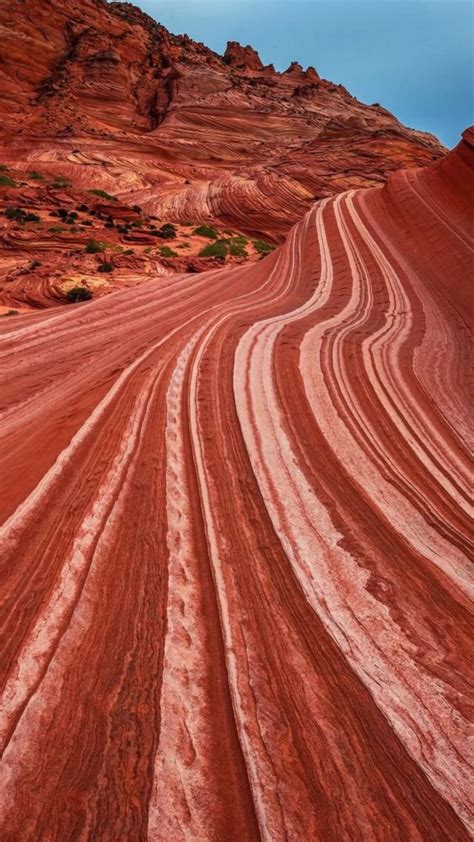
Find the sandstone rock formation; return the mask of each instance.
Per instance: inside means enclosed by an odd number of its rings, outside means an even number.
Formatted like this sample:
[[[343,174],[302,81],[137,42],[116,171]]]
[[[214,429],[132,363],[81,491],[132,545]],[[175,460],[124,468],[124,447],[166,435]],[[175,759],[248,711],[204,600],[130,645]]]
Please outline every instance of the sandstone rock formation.
[[[157,278],[97,301],[2,321],[0,419],[2,610],[2,840],[63,842],[70,839],[199,840],[334,842],[351,839],[467,842],[473,829],[467,741],[471,652],[469,614],[469,413],[466,397],[469,273],[472,268],[473,135],[468,133],[458,149],[427,169],[396,172],[382,188],[350,191],[318,203],[290,233],[284,246],[260,263],[217,272]]]
[[[281,242],[291,226],[310,208],[315,196],[324,197],[348,188],[381,184],[390,172],[402,167],[425,165],[445,152],[434,137],[405,128],[383,107],[359,103],[344,87],[319,78],[314,68],[304,69],[295,61],[283,74],[264,66],[254,49],[230,42],[223,57],[185,36],[175,36],[129,3],[106,3],[102,0],[53,0],[47,3],[0,0],[3,50],[0,68],[0,160],[12,166],[31,166],[46,175],[61,173],[80,188],[100,187],[130,204],[139,203],[147,212],[175,220],[206,219]]]

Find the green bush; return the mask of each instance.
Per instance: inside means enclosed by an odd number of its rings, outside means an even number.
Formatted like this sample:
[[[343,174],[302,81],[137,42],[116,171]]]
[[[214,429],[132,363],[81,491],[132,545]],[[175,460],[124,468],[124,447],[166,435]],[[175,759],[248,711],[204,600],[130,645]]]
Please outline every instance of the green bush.
[[[34,180],[44,180],[44,176],[40,173],[36,171],[31,171],[28,175],[30,176],[28,177]]]
[[[124,251],[123,250],[123,255],[129,256],[134,254],[134,250],[132,249],[128,249]]]
[[[56,225],[49,228],[49,232],[58,234],[63,232],[67,229],[60,225]]]
[[[210,226],[201,225],[194,229],[193,234],[211,239],[217,239],[218,235],[216,229]]]
[[[276,246],[265,241],[257,239],[253,241],[253,245],[256,251],[260,254],[264,255],[269,253],[275,250]]]
[[[98,265],[98,272],[104,273],[108,273],[113,271],[114,267],[112,263],[108,262],[104,262]]]
[[[1,186],[12,187],[16,187],[16,183],[10,176],[2,174],[0,174],[0,184]]]
[[[160,247],[160,254],[162,257],[173,258],[171,257],[176,257],[179,255],[174,250],[167,246],[162,246],[164,247]]]
[[[118,201],[116,197],[101,189],[92,189],[88,191],[88,192],[101,198],[103,198],[109,201],[116,202]]]
[[[94,239],[89,239],[86,245],[85,250],[86,253],[93,254],[104,252],[107,246],[107,244],[98,241]]]
[[[228,244],[223,240],[218,240],[214,242],[207,245],[199,252],[199,256],[204,257],[216,257],[224,260],[227,255],[228,251]]]
[[[2,314],[1,313],[2,317],[16,315],[18,314],[18,311],[13,309],[9,309],[9,310]]]
[[[67,292],[66,297],[69,302],[75,303],[92,299],[92,294],[87,288],[79,286],[71,289]]]
[[[244,246],[235,243],[231,243],[229,250],[230,255],[240,257],[248,257],[248,253]]]
[[[26,215],[24,210],[18,207],[8,206],[5,211],[5,216],[10,220],[18,221],[23,223]]]
[[[176,236],[176,227],[171,223],[167,223],[160,227],[159,231],[153,233],[154,236],[157,236],[163,239],[174,239]]]
[[[53,181],[50,186],[55,189],[60,189],[70,187],[71,183],[70,179],[64,176],[55,176]]]

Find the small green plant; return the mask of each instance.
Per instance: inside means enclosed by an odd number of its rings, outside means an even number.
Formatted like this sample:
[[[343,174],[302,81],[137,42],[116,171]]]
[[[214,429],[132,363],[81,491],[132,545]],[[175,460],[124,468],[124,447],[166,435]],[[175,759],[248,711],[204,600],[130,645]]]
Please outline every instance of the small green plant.
[[[31,212],[27,212],[24,217],[24,221],[29,222],[34,222],[36,223],[41,222],[39,215]]]
[[[199,252],[199,256],[204,257],[215,257],[221,259],[225,259],[227,255],[228,251],[228,244],[223,240],[218,240],[214,242],[207,245]]]
[[[34,259],[30,262],[29,269],[32,271],[38,268],[42,265],[42,262],[40,260]]]
[[[202,225],[194,228],[193,234],[211,239],[217,239],[218,235],[216,229],[210,226]]]
[[[114,267],[112,263],[106,261],[99,264],[98,268],[98,272],[103,273],[108,273],[113,271]]]
[[[71,182],[69,178],[59,175],[61,176],[55,176],[53,181],[50,186],[54,189],[61,189],[66,188],[71,186]]]
[[[235,243],[231,243],[229,249],[230,255],[240,257],[248,257],[248,253],[244,246]]]
[[[132,205],[132,210],[139,214],[143,213],[142,212],[142,208],[138,205]]]
[[[133,249],[128,249],[123,251],[123,255],[128,256],[135,254]]]
[[[16,182],[9,176],[4,174],[0,174],[0,184],[1,186],[12,187],[16,187]]]
[[[0,172],[3,172],[8,171],[9,167],[8,166],[4,164],[0,164]]]
[[[167,246],[162,246],[164,247],[160,247],[159,251],[161,256],[167,258],[177,257],[178,255],[176,251]]]
[[[159,231],[153,233],[154,235],[159,237],[163,239],[172,239],[176,238],[176,227],[171,223],[167,223],[160,227]]]
[[[6,313],[1,314],[2,316],[3,317],[15,315],[17,315],[19,311],[12,309],[10,309],[5,312]]]
[[[58,234],[62,233],[67,230],[67,229],[60,225],[56,225],[49,228],[49,232],[53,233]]]
[[[32,171],[28,173],[30,179],[37,180],[44,180],[44,176],[40,173],[36,171]]]
[[[101,198],[103,198],[109,201],[116,202],[118,201],[116,197],[101,189],[92,189],[88,191],[88,192]]]
[[[92,299],[92,293],[88,289],[84,287],[79,286],[71,288],[66,294],[66,297],[69,302],[75,303],[90,300]]]
[[[107,244],[98,241],[93,238],[88,240],[85,248],[85,252],[89,254],[94,254],[104,252],[107,246]]]
[[[258,239],[253,241],[253,245],[255,250],[260,254],[265,255],[275,250],[276,246],[265,241]]]
[[[13,221],[24,222],[26,217],[25,211],[18,207],[10,206],[5,209],[5,215],[8,219]]]

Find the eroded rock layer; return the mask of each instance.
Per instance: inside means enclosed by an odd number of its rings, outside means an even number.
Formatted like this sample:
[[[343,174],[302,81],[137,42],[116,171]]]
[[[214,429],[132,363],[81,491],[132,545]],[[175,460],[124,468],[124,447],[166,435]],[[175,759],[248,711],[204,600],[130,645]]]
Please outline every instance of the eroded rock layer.
[[[428,169],[397,172],[382,189],[353,190],[317,203],[274,254],[255,264],[195,276],[191,296],[189,275],[160,278],[91,303],[3,320],[0,352],[2,571],[5,598],[2,608],[2,840],[71,839],[184,840],[421,840],[439,842],[468,840],[472,822],[466,731],[469,712],[469,421],[467,408],[468,280],[473,254],[471,210],[473,149],[468,136],[459,149]]]
[[[281,242],[289,229],[317,199],[352,188],[381,184],[389,173],[402,167],[426,165],[446,151],[433,136],[406,128],[379,104],[366,105],[356,100],[344,87],[320,78],[314,67],[303,69],[296,61],[282,74],[263,64],[254,49],[230,42],[223,57],[185,36],[176,36],[128,3],[106,3],[101,0],[53,0],[47,3],[0,0],[0,22],[2,26],[2,61],[0,65],[0,159],[8,164],[34,167],[44,175],[61,174],[81,188],[100,187],[126,201],[141,204],[146,212],[179,221],[208,219]]]

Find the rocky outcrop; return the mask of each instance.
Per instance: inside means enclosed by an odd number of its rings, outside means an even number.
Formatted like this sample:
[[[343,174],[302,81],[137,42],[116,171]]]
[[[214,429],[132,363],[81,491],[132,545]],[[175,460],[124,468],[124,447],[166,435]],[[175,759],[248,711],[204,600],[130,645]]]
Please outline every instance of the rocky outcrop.
[[[239,69],[258,71],[263,69],[263,64],[257,52],[249,45],[245,47],[234,41],[229,41],[223,58],[225,63]]]
[[[37,169],[46,176],[64,175],[78,188],[98,187],[130,204],[141,204],[147,212],[175,220],[208,220],[280,242],[291,227],[310,207],[315,198],[353,187],[380,183],[394,167],[425,165],[445,153],[434,137],[405,128],[385,109],[360,103],[343,87],[320,78],[314,68],[303,69],[296,61],[282,74],[263,64],[254,49],[230,42],[223,57],[185,35],[172,35],[162,25],[128,3],[107,3],[102,0],[52,0],[47,4],[34,0],[12,3],[0,0],[0,21],[2,28],[2,61],[0,65],[0,157],[8,166]]]

